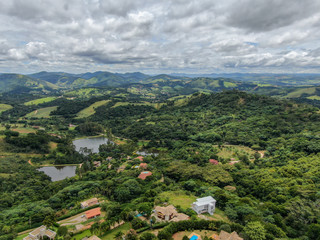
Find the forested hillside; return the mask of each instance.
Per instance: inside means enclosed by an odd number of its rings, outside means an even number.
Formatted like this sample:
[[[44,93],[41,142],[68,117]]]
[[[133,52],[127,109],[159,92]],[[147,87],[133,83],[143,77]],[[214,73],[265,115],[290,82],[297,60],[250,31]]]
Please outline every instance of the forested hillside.
[[[12,239],[23,230],[46,224],[57,230],[61,227],[57,222],[82,212],[80,202],[91,197],[97,197],[105,202],[101,206],[105,215],[95,220],[94,233],[107,240],[110,233],[104,221],[110,225],[123,220],[136,230],[139,238],[153,227],[149,224],[153,207],[170,202],[180,212],[189,216],[188,224],[212,231],[235,230],[245,239],[251,239],[252,233],[262,232],[263,240],[283,238],[317,239],[319,230],[320,142],[320,113],[317,107],[234,90],[215,93],[198,93],[167,99],[156,99],[115,88],[97,90],[89,88],[70,91],[71,95],[48,97],[30,94],[18,97],[3,95],[1,103],[13,106],[2,112],[0,175],[0,231],[1,239]],[[47,176],[35,169],[44,164],[77,164],[76,176],[52,183]],[[191,204],[196,198],[211,195],[217,200],[217,209],[213,217],[205,216],[208,220],[202,222],[190,208]],[[81,154],[74,149],[72,139],[101,134],[114,141],[100,146],[100,153],[93,153],[84,148]],[[176,225],[161,225],[155,225],[159,230],[159,239],[171,239]],[[82,233],[75,230],[75,226],[70,226],[68,235],[59,239],[79,239]],[[36,118],[41,109],[56,107],[45,116]],[[149,171],[153,174],[144,180],[139,178],[141,171]],[[141,158],[139,150],[150,154],[142,157],[145,168],[140,168]],[[146,217],[145,221],[136,220],[137,213]],[[156,238],[153,234],[148,237]]]

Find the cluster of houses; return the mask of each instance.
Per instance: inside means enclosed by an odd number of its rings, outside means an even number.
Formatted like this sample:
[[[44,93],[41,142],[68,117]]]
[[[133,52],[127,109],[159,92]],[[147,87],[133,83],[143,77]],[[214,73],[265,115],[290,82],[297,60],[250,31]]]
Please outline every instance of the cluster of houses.
[[[139,166],[139,170],[140,169],[144,170],[147,169],[148,166],[147,163],[142,162],[144,161],[144,157],[143,156],[139,156],[135,158],[138,159],[141,161],[141,162]],[[147,177],[152,175],[152,172],[148,171],[144,171],[140,173],[138,177],[140,179],[145,180]]]

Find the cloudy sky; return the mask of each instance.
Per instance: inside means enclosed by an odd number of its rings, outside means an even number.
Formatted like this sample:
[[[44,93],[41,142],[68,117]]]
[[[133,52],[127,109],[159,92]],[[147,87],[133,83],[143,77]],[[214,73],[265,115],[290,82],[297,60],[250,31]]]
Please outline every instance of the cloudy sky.
[[[0,72],[8,72],[31,73],[39,71],[64,71],[76,73],[101,70],[116,72],[124,72],[141,71],[147,73],[178,73],[265,72],[320,72],[320,0],[175,0],[0,0]]]

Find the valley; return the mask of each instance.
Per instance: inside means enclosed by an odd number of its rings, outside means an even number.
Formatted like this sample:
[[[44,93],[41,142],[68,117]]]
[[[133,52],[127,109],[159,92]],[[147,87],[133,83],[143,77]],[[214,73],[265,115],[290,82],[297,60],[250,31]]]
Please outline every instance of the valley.
[[[235,232],[246,238],[250,232],[249,228],[261,229],[266,239],[294,239],[310,235],[317,231],[319,225],[320,143],[320,116],[318,101],[319,91],[313,80],[300,86],[271,81],[242,81],[219,77],[178,77],[167,75],[150,76],[138,73],[116,74],[100,72],[75,75],[71,74],[43,72],[27,76],[10,74],[11,84],[4,87],[0,97],[1,140],[0,155],[0,239],[23,239],[33,230],[44,224],[57,233],[57,239],[80,239],[94,235],[102,239],[120,239],[124,235],[144,239],[182,239],[185,235],[199,234],[206,239],[222,231]],[[211,195],[217,202],[214,214],[198,214],[191,208],[196,199]],[[164,208],[171,205],[180,214],[188,219],[175,222],[163,222],[153,215],[157,206]],[[101,214],[91,219],[81,219],[91,208],[85,209],[81,207],[81,202],[98,197]],[[57,172],[63,170],[69,171],[61,178],[56,178]],[[25,82],[25,86],[14,86],[15,81]],[[6,79],[3,73],[0,79]]]

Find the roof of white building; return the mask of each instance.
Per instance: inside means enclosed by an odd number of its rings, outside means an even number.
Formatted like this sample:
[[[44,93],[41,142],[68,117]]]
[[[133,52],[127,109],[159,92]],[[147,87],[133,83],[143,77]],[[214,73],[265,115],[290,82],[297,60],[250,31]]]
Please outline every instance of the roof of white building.
[[[208,197],[198,198],[196,202],[194,202],[194,204],[199,205],[204,205],[209,204],[213,202],[217,202],[216,201],[212,196],[206,196]]]

